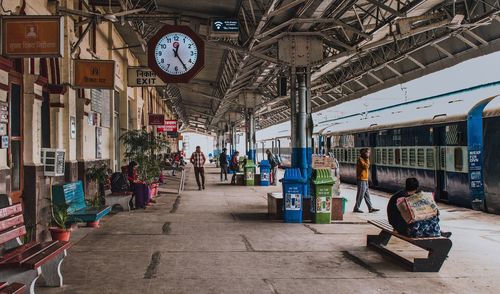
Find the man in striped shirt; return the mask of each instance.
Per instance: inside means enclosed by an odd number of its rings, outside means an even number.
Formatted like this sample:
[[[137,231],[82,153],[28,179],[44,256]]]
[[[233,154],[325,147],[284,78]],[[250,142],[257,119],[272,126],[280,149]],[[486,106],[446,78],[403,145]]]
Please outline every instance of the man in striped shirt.
[[[190,159],[190,161],[193,165],[196,179],[199,189],[200,190],[205,189],[204,183],[205,185],[204,169],[203,165],[204,165],[206,160],[205,156],[201,150],[200,146],[196,146],[196,150],[192,155]],[[200,182],[200,175],[201,177],[201,185]]]

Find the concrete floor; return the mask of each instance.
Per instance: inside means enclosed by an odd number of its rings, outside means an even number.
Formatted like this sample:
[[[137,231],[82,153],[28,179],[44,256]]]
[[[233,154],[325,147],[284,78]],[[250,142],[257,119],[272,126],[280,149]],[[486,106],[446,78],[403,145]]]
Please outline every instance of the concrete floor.
[[[344,222],[326,225],[304,224],[288,224],[268,219],[266,193],[282,191],[280,187],[245,187],[219,183],[216,168],[207,168],[207,189],[202,192],[197,190],[193,174],[189,178],[185,190],[179,199],[175,193],[162,193],[154,207],[144,210],[120,213],[104,218],[100,229],[79,228],[72,235],[73,246],[62,266],[65,286],[61,288],[37,288],[37,293],[277,293],[498,293],[500,288],[500,248],[500,217],[456,207],[442,205],[442,228],[453,232],[453,247],[447,260],[439,273],[411,273],[365,247],[367,233],[377,234],[379,230],[363,222],[369,218],[385,218],[386,194],[373,191],[372,198],[375,206],[383,209],[380,213],[352,214],[355,192],[351,186],[343,185],[341,194],[349,199]],[[410,256],[421,256],[424,252],[397,241],[394,246]]]

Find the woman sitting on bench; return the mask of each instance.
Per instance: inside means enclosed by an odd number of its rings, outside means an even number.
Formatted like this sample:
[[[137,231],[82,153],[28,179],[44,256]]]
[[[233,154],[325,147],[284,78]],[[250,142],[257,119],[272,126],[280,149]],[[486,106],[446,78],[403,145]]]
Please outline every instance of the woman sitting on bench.
[[[398,192],[391,197],[388,204],[387,209],[388,221],[399,234],[414,238],[431,237],[441,236],[449,238],[451,236],[451,232],[441,232],[439,224],[439,211],[437,211],[436,215],[428,219],[416,221],[409,223],[404,219],[398,207],[398,199],[411,196],[420,193],[419,188],[419,181],[415,178],[407,178],[405,185],[405,189]]]
[[[137,172],[138,165],[136,161],[131,161],[128,166],[128,179],[130,183],[130,187],[131,191],[135,194],[135,209],[141,208],[145,209],[150,204],[151,200],[150,190],[149,186],[143,181],[139,180]]]

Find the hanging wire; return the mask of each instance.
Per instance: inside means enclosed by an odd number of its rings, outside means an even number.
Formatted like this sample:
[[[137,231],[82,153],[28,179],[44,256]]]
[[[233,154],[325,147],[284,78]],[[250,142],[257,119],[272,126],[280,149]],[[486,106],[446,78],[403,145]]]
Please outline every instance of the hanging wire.
[[[3,12],[7,13],[8,15],[12,15],[13,13],[13,11],[11,10],[5,10],[4,6],[3,5],[3,0],[0,0],[0,6]]]

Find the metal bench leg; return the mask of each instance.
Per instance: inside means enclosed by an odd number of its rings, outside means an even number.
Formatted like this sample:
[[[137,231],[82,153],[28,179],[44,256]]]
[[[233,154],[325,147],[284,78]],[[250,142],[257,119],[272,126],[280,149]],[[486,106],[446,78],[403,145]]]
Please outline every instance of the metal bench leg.
[[[375,244],[378,245],[387,245],[392,236],[390,233],[383,231],[382,231],[378,234],[380,235],[368,235],[367,238],[367,245]]]
[[[64,252],[55,257],[50,261],[44,264],[41,268],[41,275],[45,286],[56,287],[63,287],[63,277],[61,271],[61,267],[63,260],[67,255],[67,251],[65,249]]]
[[[413,266],[413,271],[418,272],[439,272],[439,271],[447,257],[450,250],[451,250],[452,244],[451,240],[447,239],[441,239],[437,240],[429,240],[420,242],[417,245],[429,251],[428,258],[415,258]]]

